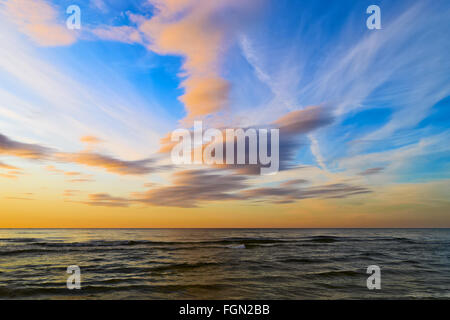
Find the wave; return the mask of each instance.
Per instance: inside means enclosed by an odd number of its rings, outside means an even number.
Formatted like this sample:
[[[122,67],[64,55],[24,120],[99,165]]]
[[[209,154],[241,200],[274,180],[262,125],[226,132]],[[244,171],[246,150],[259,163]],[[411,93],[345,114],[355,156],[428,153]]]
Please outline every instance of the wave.
[[[284,258],[286,259],[282,259],[278,260],[278,262],[285,263],[301,263],[305,264],[316,263],[324,262],[323,261],[318,259],[300,258]]]
[[[311,237],[310,241],[312,242],[319,243],[332,243],[340,241],[344,241],[342,240],[344,239],[336,237],[322,236],[314,236],[316,237]]]
[[[134,292],[143,293],[156,293],[160,292],[165,293],[169,293],[180,292],[188,290],[199,290],[219,291],[230,286],[222,283],[200,284],[187,284],[147,285],[139,284],[117,285],[108,285],[108,282],[103,282],[95,285],[89,284],[82,285],[80,290],[69,290],[65,287],[57,286],[46,286],[26,288],[19,288],[13,289],[4,287],[0,287],[0,298],[6,298],[13,299],[18,297],[22,298],[27,297],[33,297],[58,296],[62,297],[79,296],[85,296],[95,294],[99,294],[103,295],[108,293],[127,292],[131,294]]]
[[[4,251],[0,251],[0,256],[11,256],[23,254],[36,253],[45,253],[51,251],[51,250],[33,249],[20,249],[16,250],[12,250]],[[54,252],[57,252],[55,249]]]
[[[39,242],[40,240],[41,239],[32,238],[0,238],[0,241],[9,242],[18,243],[22,243]]]
[[[237,238],[231,238],[227,239],[212,240],[198,241],[161,241],[139,240],[119,240],[117,241],[99,240],[83,242],[38,242],[32,243],[30,245],[47,248],[84,248],[107,247],[128,247],[139,246],[162,247],[183,247],[181,246],[190,247],[201,247],[219,245],[227,246],[232,245],[241,245],[250,246],[255,245],[291,243],[291,240],[267,239]]]
[[[338,271],[329,271],[313,273],[307,275],[307,276],[318,277],[327,277],[325,278],[338,277],[348,276],[352,277],[357,276],[361,276],[362,273],[351,270],[340,270]]]
[[[28,238],[4,238],[0,239],[2,241],[18,243],[23,243],[22,247],[13,248],[13,250],[0,251],[0,256],[10,256],[26,254],[60,252],[61,249],[72,251],[84,251],[94,253],[96,252],[129,250],[130,247],[135,247],[140,249],[147,248],[170,251],[181,250],[210,249],[250,249],[268,246],[307,246],[326,245],[336,243],[349,243],[355,241],[395,241],[401,243],[416,243],[412,240],[407,238],[395,237],[382,237],[360,238],[340,236],[317,235],[313,236],[283,239],[271,238],[259,238],[239,237],[194,241],[165,241],[143,240],[96,240],[81,242],[55,242],[42,239]]]
[[[38,245],[49,247],[55,247],[59,248],[70,247],[92,247],[113,246],[134,246],[150,244],[158,244],[164,242],[160,242],[141,240],[116,240],[112,241],[106,240],[92,240],[94,241],[80,242],[52,242],[38,243]]]
[[[197,263],[187,263],[173,264],[165,265],[154,267],[150,270],[159,272],[164,271],[179,271],[207,267],[216,266],[220,266],[221,264],[220,263],[210,262],[201,262]]]
[[[79,265],[83,272],[92,272],[96,274],[128,274],[126,275],[147,274],[153,272],[180,271],[215,266],[220,267],[221,263],[211,262],[183,263],[175,263],[149,262],[147,266],[117,266],[114,264],[85,265]]]

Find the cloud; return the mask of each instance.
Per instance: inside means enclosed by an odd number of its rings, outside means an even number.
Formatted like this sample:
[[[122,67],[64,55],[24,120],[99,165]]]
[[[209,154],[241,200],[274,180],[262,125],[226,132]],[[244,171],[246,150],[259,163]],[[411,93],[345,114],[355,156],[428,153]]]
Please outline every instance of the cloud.
[[[358,186],[345,183],[338,183],[309,187],[299,187],[298,183],[286,184],[286,183],[278,187],[266,187],[250,189],[242,191],[242,196],[249,200],[258,199],[262,199],[266,201],[277,203],[288,203],[303,199],[314,198],[344,198],[355,195],[372,192],[367,188],[362,186]]]
[[[0,171],[0,177],[4,178],[13,179],[17,179],[19,176],[25,174],[21,171],[12,169],[12,170],[7,171],[6,173],[1,173]],[[8,169],[15,168],[6,164],[3,168],[2,165],[2,163],[0,163],[0,169]]]
[[[31,1],[27,0],[6,0],[3,4],[5,11],[4,16],[8,17],[17,25],[20,30],[35,42],[42,46],[60,46],[69,45],[75,42],[76,38],[74,32],[66,28],[64,21],[58,21],[58,12],[54,7],[42,0],[35,0]]]
[[[346,168],[347,170],[356,174],[367,173],[366,167],[370,167],[368,173],[376,171],[377,175],[373,177],[379,182],[390,182],[401,174],[409,171],[409,179],[417,174],[417,168],[411,171],[416,161],[421,158],[428,157],[432,158],[435,154],[448,154],[450,150],[450,146],[447,142],[450,137],[450,129],[443,132],[422,138],[416,143],[409,144],[395,149],[389,149],[381,151],[349,156],[337,160],[338,168]],[[373,170],[378,168],[382,168],[382,170]]]
[[[280,187],[287,188],[299,185],[301,185],[309,183],[309,181],[305,179],[293,179],[281,183],[280,186]]]
[[[221,76],[222,57],[229,44],[235,40],[237,33],[242,31],[243,24],[253,16],[264,1],[260,0],[241,1],[235,0],[224,0],[201,2],[194,0],[173,1],[149,0],[155,9],[154,15],[150,18],[127,12],[128,18],[138,26],[105,26],[90,30],[93,34],[102,39],[130,43],[138,43],[144,45],[151,51],[164,55],[178,55],[184,58],[181,76],[183,80],[181,85],[186,92],[179,98],[183,103],[187,112],[186,122],[212,114],[224,109],[228,102],[230,87],[230,83]]]
[[[0,173],[0,177],[10,179],[15,179],[19,177],[17,175],[6,173],[8,174]]]
[[[141,204],[159,206],[187,208],[198,207],[208,202],[233,200],[239,201],[267,202],[276,204],[291,203],[303,199],[318,198],[322,199],[343,198],[373,192],[366,187],[344,183],[334,183],[316,186],[304,187],[309,181],[302,179],[294,179],[286,181],[275,187],[263,187],[250,189],[245,176],[226,173],[228,172],[206,169],[186,170],[174,173],[172,185],[166,186],[150,185],[151,189],[144,192],[133,192],[130,197],[113,197],[104,193],[90,195],[89,201],[83,203],[99,206],[118,206],[123,207],[135,204]]]
[[[100,11],[104,13],[108,11],[108,7],[104,1],[105,0],[90,0],[90,5],[95,8],[99,9]]]
[[[34,200],[33,198],[21,197],[5,197],[5,199],[14,200],[22,200],[20,201],[27,200]]]
[[[296,196],[297,199],[314,198],[343,198],[348,197],[354,195],[368,193],[373,192],[365,187],[361,186],[357,186],[345,183],[337,183],[316,187],[305,188],[301,190]]]
[[[281,117],[274,122],[280,129],[280,134],[290,135],[305,134],[311,132],[316,129],[332,123],[333,118],[329,111],[325,107],[319,106],[310,106],[304,109],[292,111]]]
[[[48,171],[55,173],[59,173],[63,174],[64,172],[64,170],[59,169],[52,165],[48,165],[44,167],[46,168],[45,169]]]
[[[15,170],[20,169],[14,166],[9,165],[2,162],[0,162],[0,168],[2,169],[6,169]]]
[[[91,30],[92,33],[103,40],[116,41],[131,44],[137,43],[140,44],[144,44],[141,34],[135,27],[127,26],[102,26],[104,27],[99,27]]]
[[[280,169],[283,170],[293,168],[295,165],[295,158],[301,146],[307,143],[301,140],[301,136],[308,134],[310,141],[312,136],[311,133],[320,128],[329,125],[333,122],[334,118],[329,108],[322,106],[310,106],[303,109],[292,111],[284,115],[272,123],[280,128]],[[317,140],[313,149],[317,156],[319,154]],[[323,160],[320,156],[321,162],[320,162],[323,166]]]
[[[311,141],[311,148],[318,164],[324,168],[328,157],[348,150],[347,145],[336,148],[337,142],[347,138],[363,138],[365,144],[349,150],[352,155],[370,150],[387,148],[394,136],[411,139],[412,132],[417,133],[417,125],[430,114],[433,106],[449,95],[450,83],[446,71],[450,66],[450,61],[445,53],[450,50],[448,38],[442,31],[450,26],[448,15],[448,4],[445,0],[426,3],[419,1],[403,1],[389,7],[390,18],[384,20],[381,32],[356,32],[361,23],[359,9],[350,4],[344,6],[349,15],[344,17],[338,7],[311,15],[309,10],[299,10],[295,21],[287,19],[287,23],[295,25],[295,33],[275,32],[275,36],[262,32],[258,35],[245,33],[241,40],[243,55],[255,72],[256,79],[261,81],[265,90],[270,89],[273,98],[259,107],[241,110],[242,114],[252,120],[266,119],[276,113],[296,106],[328,103],[332,104],[332,111],[337,120],[333,129],[343,129],[341,120],[359,111],[384,107],[389,108],[390,115],[386,121],[369,128],[361,128],[363,124],[374,123],[377,119],[365,119],[360,123],[352,123],[356,129],[336,141],[337,130],[330,131],[328,135],[314,135]],[[318,21],[339,21],[340,28],[331,31]],[[252,87],[243,89],[244,94],[259,84],[252,81]],[[294,34],[297,41],[284,42],[286,38],[291,40]],[[275,22],[279,12],[274,12]],[[280,45],[273,46],[274,41]],[[308,1],[302,6],[308,6]]]
[[[59,169],[52,165],[48,165],[44,168],[48,171],[57,174],[61,174],[70,179],[65,181],[68,182],[73,183],[88,182],[92,182],[96,181],[92,179],[92,175],[84,174],[80,172],[74,171],[66,171]],[[77,178],[72,178],[75,177]]]
[[[169,118],[166,113],[162,112],[163,108],[151,89],[144,94],[132,84],[132,80],[124,78],[121,70],[105,62],[101,56],[92,55],[90,60],[81,61],[74,55],[66,55],[58,50],[41,50],[19,33],[17,28],[6,16],[5,10],[1,10],[4,1],[0,1],[1,20],[0,18],[0,36],[7,45],[0,47],[0,76],[8,83],[18,83],[13,87],[0,89],[0,118],[2,122],[0,132],[14,132],[18,127],[24,136],[35,137],[37,132],[41,141],[51,141],[52,145],[62,149],[69,143],[76,143],[75,139],[87,133],[109,139],[105,146],[119,157],[127,156],[141,158],[146,150],[156,150],[160,132],[165,132],[169,126]],[[88,31],[88,27],[83,24],[82,32]]]
[[[312,132],[333,122],[333,117],[327,108],[320,106],[310,106],[303,109],[290,112],[286,114],[270,124],[252,128],[245,128],[242,130],[253,129],[257,130],[262,129],[279,128],[279,150],[280,170],[286,170],[296,167],[295,161],[295,157],[300,148],[305,142],[302,141],[301,136]],[[220,169],[232,169],[241,174],[253,175],[260,174],[261,170],[261,164],[237,164],[237,153],[235,152],[235,164],[219,164],[214,166]],[[162,145],[159,151],[161,153],[170,153],[172,149],[179,142],[172,142],[170,133],[159,141]],[[249,158],[249,150],[248,143],[245,144],[246,159]],[[226,142],[226,138],[225,129],[221,129],[224,143]],[[271,139],[268,137],[268,150],[271,150]],[[224,163],[226,158],[226,147],[223,153],[224,157]],[[238,140],[235,136],[235,150]],[[210,144],[211,143],[204,143],[203,148]],[[189,132],[193,137],[193,130]],[[258,141],[257,145],[259,145],[259,136],[257,136]],[[192,153],[194,149],[192,146]]]
[[[234,0],[222,1],[224,0],[201,2],[193,0],[173,1],[152,0],[149,2],[157,8],[155,15],[139,25],[139,29],[150,41],[149,49],[160,54],[166,54],[179,55],[184,57],[183,67],[185,79],[182,84],[185,90],[184,95],[180,97],[186,108],[188,121],[222,110],[227,105],[230,85],[220,74],[221,57],[228,44],[235,39],[238,32],[242,29],[244,22],[249,20],[254,14],[263,1],[257,0],[246,1]]]
[[[209,170],[185,170],[173,174],[174,180],[171,186],[156,187],[143,193],[133,193],[133,199],[135,202],[160,206],[189,207],[197,207],[200,201],[222,201],[236,199],[240,197],[234,192],[246,187],[245,182],[246,178],[241,176],[219,173]]]
[[[71,197],[79,193],[80,191],[81,190],[73,189],[66,189],[68,190],[64,190],[63,196],[66,197]]]
[[[315,158],[317,163],[321,168],[326,170],[325,160],[322,155],[320,150],[319,143],[316,138],[313,134],[309,134],[308,137],[311,143],[310,146],[311,153],[313,154]]]
[[[56,160],[63,162],[75,163],[104,169],[109,172],[121,175],[144,175],[152,172],[156,170],[148,165],[154,161],[152,159],[148,159],[133,161],[128,161],[122,160],[109,156],[93,152],[80,152],[78,153],[59,153],[54,156]]]
[[[110,156],[94,152],[86,151],[75,153],[55,152],[54,150],[35,144],[30,144],[18,142],[11,139],[4,135],[0,134],[0,154],[32,159],[50,160],[59,162],[70,163],[75,163],[104,169],[109,172],[121,175],[144,175],[158,170],[170,168],[170,166],[150,167],[149,165],[155,161],[152,159],[147,159],[132,161],[123,160]],[[52,165],[47,165],[45,169],[52,172],[59,173],[63,173],[68,176],[81,175],[79,172],[66,172],[57,168]]]
[[[82,182],[95,181],[91,179],[92,175],[87,175],[80,172],[74,171],[66,171],[59,169],[52,165],[48,165],[44,167],[47,171],[58,174],[61,174],[68,177],[73,177],[78,176],[78,178],[69,180],[69,182]]]
[[[51,152],[51,149],[41,146],[37,144],[31,144],[15,141],[0,133],[0,154],[32,159],[44,159],[48,157]]]
[[[110,194],[102,193],[94,193],[96,194],[91,194],[88,196],[89,200],[83,203],[93,206],[97,206],[118,207],[128,207],[130,203],[128,199],[119,197],[115,197],[108,195]]]
[[[81,142],[91,144],[96,144],[101,142],[103,141],[99,138],[94,136],[82,136],[80,139]]]
[[[385,169],[382,167],[376,167],[374,168],[369,168],[359,173],[359,175],[363,175],[364,176],[369,175],[373,175],[379,173]]]
[[[171,137],[172,133],[169,133],[160,139],[160,150],[159,148],[158,153],[164,153],[162,154],[170,153],[172,149],[178,142],[173,142],[171,139]]]
[[[65,172],[64,175],[69,176],[77,176],[82,174],[80,172],[68,171],[70,172]]]
[[[87,178],[79,178],[75,179],[72,179],[67,182],[76,183],[92,182],[96,181],[95,180]]]
[[[295,158],[299,150],[305,143],[301,138],[301,136],[312,132],[317,129],[323,127],[332,123],[334,118],[328,109],[322,106],[310,106],[303,109],[292,111],[284,115],[266,127],[274,127],[279,128],[279,148],[280,170],[284,170],[291,169],[297,166],[295,163]],[[260,165],[248,165],[242,166],[236,165],[231,167],[235,167],[241,174],[259,174]],[[268,148],[271,149],[270,140],[268,140],[269,145]],[[248,153],[248,148],[246,148],[246,152]]]

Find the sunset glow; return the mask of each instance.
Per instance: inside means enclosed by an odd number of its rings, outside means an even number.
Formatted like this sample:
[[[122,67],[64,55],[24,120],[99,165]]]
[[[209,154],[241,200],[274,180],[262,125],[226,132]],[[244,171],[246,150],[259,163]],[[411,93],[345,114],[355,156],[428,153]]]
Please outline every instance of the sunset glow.
[[[287,6],[284,1],[252,0],[197,1],[193,0],[76,1],[81,10],[81,29],[70,29],[65,25],[71,0],[52,1],[4,0],[0,4],[0,228],[219,228],[450,227],[450,68],[449,9],[447,1],[382,1],[382,29],[370,31],[366,25],[368,1],[335,1],[325,5],[323,1],[301,1]],[[179,128],[191,129],[197,119],[212,129],[264,127],[280,129],[280,169],[275,175],[261,175],[251,167],[201,164],[177,165],[171,161],[171,132]]]

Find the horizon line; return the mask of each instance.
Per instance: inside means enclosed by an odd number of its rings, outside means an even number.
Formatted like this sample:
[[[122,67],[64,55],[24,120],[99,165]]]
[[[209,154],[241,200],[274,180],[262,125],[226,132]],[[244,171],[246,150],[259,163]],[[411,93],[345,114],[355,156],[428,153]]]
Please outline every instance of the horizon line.
[[[159,230],[163,229],[172,230],[190,230],[195,229],[199,230],[212,229],[232,230],[241,229],[249,229],[272,230],[277,229],[281,230],[306,229],[450,229],[450,227],[188,227],[184,228],[168,227],[104,227],[0,227],[0,230],[28,229],[43,230],[79,230],[83,229],[102,230],[115,230],[113,229],[122,230]]]

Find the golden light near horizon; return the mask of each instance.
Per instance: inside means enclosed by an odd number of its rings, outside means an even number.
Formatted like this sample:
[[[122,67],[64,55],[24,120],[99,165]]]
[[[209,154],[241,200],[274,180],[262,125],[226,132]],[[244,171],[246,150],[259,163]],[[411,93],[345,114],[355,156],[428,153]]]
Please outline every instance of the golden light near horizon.
[[[326,14],[313,6],[304,14],[300,3],[292,11],[268,0],[199,2],[149,0],[135,5],[119,0],[115,6],[84,1],[69,9],[53,1],[5,0],[0,6],[0,130],[0,166],[1,228],[284,228],[351,227],[450,227],[448,122],[449,86],[447,47],[449,42],[440,30],[449,23],[442,2],[429,6],[420,3],[368,8],[348,6],[349,16],[333,6]],[[219,155],[218,137],[227,130],[268,130],[272,139],[279,132],[278,139],[267,140],[266,154],[262,153],[261,135],[255,135],[255,163],[205,162]],[[176,131],[195,132],[195,123],[201,123],[205,132],[215,132],[215,140],[197,142],[194,133],[188,153],[194,162],[175,163],[170,155],[176,143],[171,138]],[[265,176],[261,155],[274,160],[274,150],[280,153],[273,173]],[[251,140],[249,136],[243,159],[252,159]],[[202,161],[194,160],[206,149],[212,153]],[[318,19],[335,21],[336,25],[312,23]],[[223,139],[223,160],[229,152]],[[237,146],[247,140],[233,136]]]

